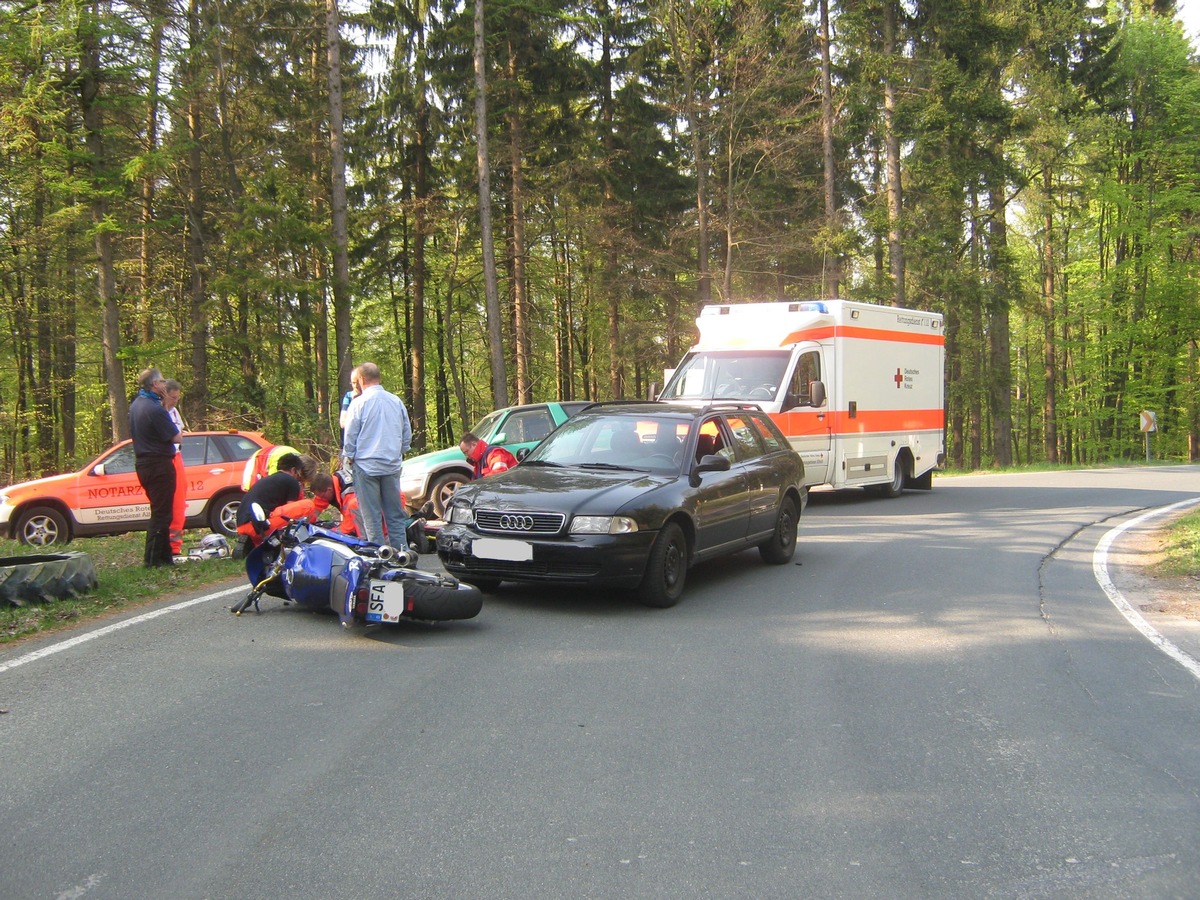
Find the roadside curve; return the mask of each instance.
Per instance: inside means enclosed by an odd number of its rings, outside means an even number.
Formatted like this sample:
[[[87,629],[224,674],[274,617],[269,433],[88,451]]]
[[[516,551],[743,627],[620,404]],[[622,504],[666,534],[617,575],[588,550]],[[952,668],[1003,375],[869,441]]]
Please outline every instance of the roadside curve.
[[[1126,562],[1119,559],[1121,547],[1142,529],[1150,525],[1159,526],[1158,520],[1200,503],[1200,498],[1194,498],[1144,512],[1111,529],[1102,536],[1093,553],[1093,572],[1097,582],[1108,598],[1130,624],[1160,650],[1200,680],[1200,624],[1168,615],[1152,615],[1153,622],[1144,615],[1136,601],[1131,602],[1125,591],[1136,590],[1137,584],[1129,571],[1136,562],[1128,559],[1130,553],[1136,555],[1137,549],[1125,553]]]

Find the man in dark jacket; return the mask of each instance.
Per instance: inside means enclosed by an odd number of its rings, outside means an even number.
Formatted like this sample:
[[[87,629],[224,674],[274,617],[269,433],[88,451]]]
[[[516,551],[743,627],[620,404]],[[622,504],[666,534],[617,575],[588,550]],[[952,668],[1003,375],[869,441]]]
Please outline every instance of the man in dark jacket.
[[[176,484],[174,460],[182,436],[163,404],[167,383],[157,368],[143,370],[138,379],[139,390],[130,407],[129,416],[137,477],[149,500],[150,514],[145,543],[144,563],[146,567],[171,566],[173,562],[170,539],[170,530]]]
[[[238,541],[233,554],[234,559],[242,559],[251,548],[260,545],[269,528],[268,518],[258,518],[254,507],[256,503],[264,516],[268,517],[277,509],[287,504],[304,498],[304,462],[298,454],[288,453],[279,458],[277,471],[255,482],[242,498],[238,509],[237,522]]]

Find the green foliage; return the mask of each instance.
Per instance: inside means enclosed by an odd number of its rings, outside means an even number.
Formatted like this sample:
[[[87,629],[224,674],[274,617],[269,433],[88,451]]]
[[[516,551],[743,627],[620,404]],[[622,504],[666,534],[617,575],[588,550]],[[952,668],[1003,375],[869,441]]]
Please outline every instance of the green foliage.
[[[486,2],[491,181],[509,395],[539,399],[641,395],[690,343],[700,300],[814,296],[821,288],[823,254],[838,253],[853,298],[893,302],[888,231],[901,234],[908,303],[948,314],[949,449],[964,466],[1002,458],[1094,461],[1140,455],[1139,409],[1159,412],[1161,453],[1180,458],[1199,446],[1197,248],[1200,217],[1200,80],[1195,53],[1171,22],[1140,11],[1105,20],[1088,3],[832,1],[836,178],[840,225],[825,221],[818,62],[812,14],[801,3],[628,0],[601,5]],[[348,378],[336,357],[324,20],[305,4],[260,2],[182,7],[0,3],[0,361],[0,481],[78,465],[110,442],[114,432],[103,342],[127,375],[154,364],[184,382],[184,410],[193,426],[260,428],[273,438],[330,450],[336,444],[338,400]],[[477,189],[471,6],[373,4],[343,27],[352,361],[374,359],[419,415],[418,446],[444,446],[492,406]],[[903,194],[899,221],[889,222],[882,83],[893,86]],[[111,270],[118,323],[107,330],[100,284]],[[886,51],[881,26],[888,5],[896,12],[895,46]],[[104,268],[102,237],[111,238],[111,269]]]

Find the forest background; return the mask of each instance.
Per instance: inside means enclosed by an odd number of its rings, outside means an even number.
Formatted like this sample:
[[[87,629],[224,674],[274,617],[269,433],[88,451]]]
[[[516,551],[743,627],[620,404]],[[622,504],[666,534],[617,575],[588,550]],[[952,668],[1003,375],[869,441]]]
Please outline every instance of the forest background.
[[[694,340],[697,309],[708,302],[840,297],[940,311],[946,315],[948,465],[960,468],[1017,462],[1105,462],[1142,456],[1141,409],[1157,412],[1156,455],[1200,457],[1200,63],[1171,2],[1080,0],[567,0],[474,0],[474,4],[345,0],[0,0],[0,315],[0,481],[14,481],[77,466],[127,432],[127,406],[138,370],[153,364],[182,382],[188,427],[247,428],[319,453],[336,447],[338,406],[354,363],[373,359],[412,411],[415,450],[447,446],[488,410],[514,402],[643,396]]]

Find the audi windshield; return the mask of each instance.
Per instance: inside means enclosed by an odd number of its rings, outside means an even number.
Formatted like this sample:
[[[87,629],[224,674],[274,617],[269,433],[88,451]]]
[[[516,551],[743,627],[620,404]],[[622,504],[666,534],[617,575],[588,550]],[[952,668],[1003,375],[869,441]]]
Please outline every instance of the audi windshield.
[[[679,468],[683,446],[690,433],[691,423],[673,415],[612,416],[599,412],[595,414],[581,414],[565,422],[527,457],[521,464],[586,468],[635,468],[649,471],[672,472]]]

